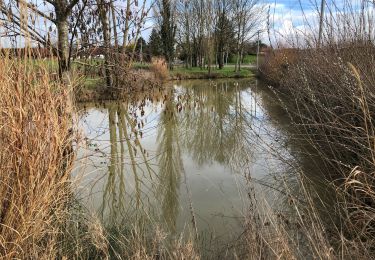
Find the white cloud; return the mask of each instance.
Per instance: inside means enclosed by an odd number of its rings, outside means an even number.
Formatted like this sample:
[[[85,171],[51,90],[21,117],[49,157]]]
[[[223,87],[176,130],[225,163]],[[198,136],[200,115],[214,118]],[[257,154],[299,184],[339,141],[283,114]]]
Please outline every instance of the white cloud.
[[[319,29],[319,1],[315,4],[311,1],[302,1],[296,0],[294,5],[290,4],[294,1],[278,0],[276,4],[270,3],[269,21],[268,26],[269,35],[262,36],[275,47],[279,45],[286,46],[304,46],[316,43]],[[326,1],[325,14],[323,22],[323,38],[338,41],[344,37],[348,37],[351,33],[353,37],[358,33],[360,26],[359,18],[361,10],[360,0],[335,0],[335,1]],[[370,35],[371,39],[375,39],[375,30],[373,24],[375,24],[375,16],[374,5],[369,2],[364,7],[366,19],[364,28],[365,34]],[[299,3],[302,3],[300,7]]]

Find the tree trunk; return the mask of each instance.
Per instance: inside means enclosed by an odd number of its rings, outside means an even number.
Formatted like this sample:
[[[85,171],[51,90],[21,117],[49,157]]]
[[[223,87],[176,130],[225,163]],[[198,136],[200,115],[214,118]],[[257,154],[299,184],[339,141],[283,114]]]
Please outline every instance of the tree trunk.
[[[102,26],[104,44],[104,63],[105,71],[106,85],[108,89],[111,85],[111,77],[109,68],[110,50],[110,37],[108,20],[105,1],[99,1],[99,8],[100,18]]]
[[[223,46],[219,46],[218,55],[217,54],[218,60],[218,65],[219,69],[223,69],[224,65],[224,51],[222,47]]]
[[[239,66],[240,47],[240,43],[241,39],[240,38],[241,34],[240,31],[241,27],[239,26],[238,30],[239,30],[237,34],[236,55],[237,53],[235,68],[235,72],[238,72],[239,70],[238,66]]]
[[[127,45],[127,39],[129,31],[129,22],[131,13],[130,12],[130,0],[127,0],[126,10],[125,23],[124,27],[125,27],[124,31],[123,42],[123,53],[125,53]]]
[[[239,72],[239,67],[240,59],[239,61],[240,57],[240,52],[238,49],[237,53],[236,62],[235,68],[235,72]]]
[[[67,16],[62,16],[57,20],[56,25],[58,33],[58,56],[59,74],[59,78],[62,79],[64,73],[69,70],[69,63],[68,59],[69,55],[68,34],[68,25]]]
[[[114,5],[112,0],[111,2],[111,10],[112,20],[113,28],[114,40],[116,51],[117,53],[118,51],[118,45],[119,47],[118,41],[117,26],[116,19],[116,15]]]
[[[187,13],[185,13],[185,32],[186,40],[187,48],[186,46],[187,51],[186,66],[186,68],[190,68],[192,64],[192,58],[190,36],[190,31],[189,14]],[[188,2],[185,2],[185,8],[187,11],[188,7]]]
[[[238,70],[239,72],[241,70],[241,66],[243,61],[243,48],[241,48],[240,53],[239,65]]]
[[[211,35],[208,35],[207,46],[207,58],[208,74],[209,79],[211,76],[211,71],[212,67],[211,69],[212,63],[211,42],[210,37],[211,39]]]

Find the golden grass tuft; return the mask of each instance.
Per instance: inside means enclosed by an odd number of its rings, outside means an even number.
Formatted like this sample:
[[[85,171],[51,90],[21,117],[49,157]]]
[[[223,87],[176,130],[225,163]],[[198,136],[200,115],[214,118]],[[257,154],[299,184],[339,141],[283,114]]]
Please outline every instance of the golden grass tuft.
[[[162,58],[154,58],[152,59],[151,70],[155,76],[158,80],[163,81],[167,80],[169,77],[169,72],[168,67],[166,61]]]

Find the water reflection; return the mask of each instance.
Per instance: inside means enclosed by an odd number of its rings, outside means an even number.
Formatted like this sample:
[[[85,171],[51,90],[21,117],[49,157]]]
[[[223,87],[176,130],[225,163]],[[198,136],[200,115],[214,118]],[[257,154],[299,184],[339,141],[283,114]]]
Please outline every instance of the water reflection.
[[[183,162],[181,156],[179,130],[179,119],[177,116],[180,104],[175,104],[177,103],[174,98],[174,89],[171,89],[165,97],[163,111],[160,116],[157,140],[158,145],[157,152],[159,155],[157,159],[159,168],[159,182],[157,195],[161,200],[162,218],[167,225],[167,230],[173,234],[176,232],[176,223],[179,210],[179,199],[178,192],[180,188],[181,174],[183,171]]]
[[[183,89],[183,95],[187,97],[187,102],[183,105],[187,108],[181,116],[181,129],[185,129],[186,131],[182,139],[182,144],[192,156],[196,163],[200,165],[208,164],[214,161],[230,167],[243,167],[246,162],[251,158],[254,151],[253,147],[248,143],[254,141],[248,127],[252,125],[253,117],[247,109],[247,104],[241,102],[242,95],[244,94],[245,84],[240,85],[236,82],[220,82],[205,86],[194,85]]]
[[[118,226],[131,216],[144,216],[155,225],[159,225],[170,235],[177,235],[184,230],[192,231],[196,238],[204,236],[221,237],[226,241],[237,237],[242,228],[242,219],[246,206],[247,189],[246,178],[268,178],[270,172],[281,169],[285,166],[270,152],[277,139],[277,144],[282,144],[284,137],[266,112],[260,96],[255,87],[255,82],[247,80],[226,80],[224,81],[197,81],[185,82],[155,90],[151,93],[142,93],[135,95],[126,102],[111,102],[100,104],[84,104],[81,117],[81,125],[86,137],[86,143],[80,150],[77,172],[85,174],[78,194],[93,210],[98,212],[107,226]],[[278,152],[288,156],[288,149],[278,145]]]

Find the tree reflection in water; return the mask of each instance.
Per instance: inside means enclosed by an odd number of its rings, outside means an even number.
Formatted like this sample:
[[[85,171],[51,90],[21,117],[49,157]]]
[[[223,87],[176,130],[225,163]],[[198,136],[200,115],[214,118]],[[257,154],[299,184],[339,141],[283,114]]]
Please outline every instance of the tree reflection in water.
[[[187,108],[181,115],[181,124],[180,129],[185,129],[186,131],[182,140],[183,145],[199,165],[210,163],[215,161],[233,168],[239,169],[244,167],[247,162],[252,158],[254,150],[251,143],[256,142],[253,137],[254,135],[248,127],[252,125],[253,118],[250,113],[241,101],[241,92],[246,86],[233,82],[218,82],[207,86],[195,85],[184,89],[184,95],[188,97],[185,107]]]
[[[176,232],[176,224],[179,206],[179,197],[178,195],[180,186],[181,176],[183,169],[183,163],[181,158],[181,154],[179,140],[179,120],[177,114],[178,108],[176,108],[176,102],[174,98],[174,92],[172,88],[165,97],[164,108],[160,116],[157,140],[158,144],[157,150],[159,155],[158,157],[159,173],[159,180],[157,196],[161,199],[162,218],[165,222],[167,226],[167,230],[173,234]]]
[[[192,221],[192,228],[197,229],[192,204],[194,195],[190,194],[189,185],[199,186],[203,183],[195,176],[191,165],[198,169],[209,169],[213,167],[219,171],[216,175],[209,174],[210,178],[219,178],[221,182],[226,179],[222,176],[238,175],[244,180],[243,175],[251,173],[251,169],[255,169],[254,163],[267,161],[262,141],[264,135],[271,135],[269,131],[274,131],[275,125],[261,118],[264,113],[263,108],[256,104],[256,93],[252,92],[248,86],[254,83],[247,81],[225,80],[227,81],[200,81],[184,82],[181,86],[167,87],[150,93],[141,93],[131,98],[126,102],[106,102],[108,121],[106,139],[97,141],[100,147],[110,147],[102,151],[107,157],[108,169],[102,168],[102,181],[93,184],[99,186],[95,189],[103,195],[101,201],[93,201],[107,227],[126,226],[131,216],[135,225],[144,225],[145,217],[150,225],[159,225],[168,235],[177,235]],[[226,194],[235,198],[241,195],[238,187],[228,183]],[[195,210],[201,218],[213,218],[203,212],[208,210],[198,206]],[[216,206],[224,201],[207,201],[205,205]],[[183,216],[182,212],[191,212],[192,216]],[[215,228],[226,229],[215,223]],[[225,208],[230,208],[234,205],[228,204]],[[205,202],[206,197],[198,198]],[[194,180],[185,181],[194,176]],[[186,190],[180,188],[185,184]],[[231,213],[240,215],[237,211]],[[91,141],[96,142],[94,136]]]

